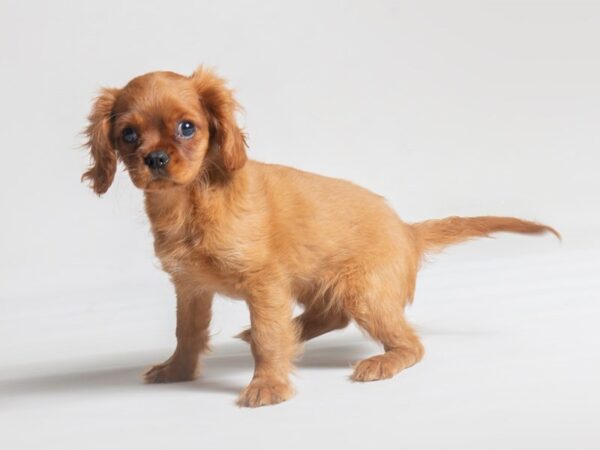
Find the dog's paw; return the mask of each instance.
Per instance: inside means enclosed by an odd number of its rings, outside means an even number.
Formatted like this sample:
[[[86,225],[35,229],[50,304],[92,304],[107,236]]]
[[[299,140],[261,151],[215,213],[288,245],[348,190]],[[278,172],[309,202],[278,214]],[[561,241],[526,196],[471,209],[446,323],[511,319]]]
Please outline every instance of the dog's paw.
[[[196,372],[196,368],[169,360],[165,362],[152,367],[143,375],[145,383],[164,383],[188,381],[194,380],[197,376]]]
[[[276,404],[287,400],[293,396],[294,391],[290,383],[258,378],[253,380],[241,393],[237,402],[238,405],[244,407],[256,407]]]
[[[399,372],[398,364],[385,355],[378,355],[361,361],[357,364],[351,377],[352,381],[362,382],[375,381],[390,378]]]
[[[249,328],[234,336],[234,337],[242,340],[248,343],[252,342],[251,341],[251,329]]]

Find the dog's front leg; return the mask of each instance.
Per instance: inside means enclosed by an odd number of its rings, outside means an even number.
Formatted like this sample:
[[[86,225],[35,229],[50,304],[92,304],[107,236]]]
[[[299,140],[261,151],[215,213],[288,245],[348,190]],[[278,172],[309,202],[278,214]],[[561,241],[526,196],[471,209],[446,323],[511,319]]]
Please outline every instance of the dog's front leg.
[[[279,403],[288,399],[293,395],[293,389],[289,379],[289,375],[293,367],[293,362],[298,350],[298,331],[292,320],[292,300],[285,290],[272,289],[251,296],[247,301],[250,312],[252,340],[251,347],[255,362],[255,369],[252,381],[241,393],[238,402],[240,406],[255,407]]]
[[[193,380],[197,376],[198,360],[200,354],[208,349],[209,333],[209,326],[211,318],[211,309],[213,293],[201,291],[197,287],[182,281],[175,280],[177,299],[177,326],[176,331],[177,345],[173,354],[168,360],[149,369],[144,376],[146,383],[161,383]]]

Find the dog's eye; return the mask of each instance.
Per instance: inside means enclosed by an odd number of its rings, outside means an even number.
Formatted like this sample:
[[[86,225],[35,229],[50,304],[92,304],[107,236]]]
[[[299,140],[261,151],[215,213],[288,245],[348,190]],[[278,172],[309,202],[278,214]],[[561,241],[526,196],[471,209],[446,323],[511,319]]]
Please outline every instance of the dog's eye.
[[[138,140],[138,136],[136,131],[132,128],[128,127],[122,130],[122,138],[125,142],[130,144],[134,143]]]
[[[192,137],[195,133],[196,129],[194,124],[192,122],[188,121],[181,121],[178,125],[177,132],[178,136],[184,139],[188,139]]]

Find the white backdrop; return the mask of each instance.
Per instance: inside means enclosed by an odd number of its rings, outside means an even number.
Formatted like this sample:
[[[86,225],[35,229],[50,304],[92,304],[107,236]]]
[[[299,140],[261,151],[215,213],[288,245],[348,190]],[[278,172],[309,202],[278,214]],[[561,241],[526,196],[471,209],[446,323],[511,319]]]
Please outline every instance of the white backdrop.
[[[240,118],[249,136],[250,157],[351,180],[384,195],[406,221],[454,215],[513,215],[550,223],[565,234],[563,248],[550,241],[503,237],[505,243],[477,244],[450,254],[463,262],[534,253],[551,256],[560,251],[585,252],[598,246],[600,171],[600,5],[593,1],[480,1],[476,2],[382,1],[136,1],[108,0],[87,2],[2,0],[0,7],[0,115],[3,169],[0,178],[0,309],[4,315],[4,365],[54,360],[48,344],[62,357],[162,346],[172,344],[173,300],[167,277],[157,269],[141,195],[122,172],[109,192],[99,200],[79,180],[89,158],[80,147],[90,103],[100,86],[121,86],[134,76],[156,69],[190,73],[201,63],[212,67],[229,80],[246,112]],[[237,329],[245,320],[243,305],[224,303],[216,322],[220,329]],[[119,322],[121,310],[143,311],[144,295],[154,308],[131,319],[151,324],[126,338],[119,333],[142,325]],[[80,330],[53,323],[59,311],[75,311],[73,320],[82,322]],[[116,342],[103,335],[106,323],[115,323]],[[592,278],[589,265],[582,276]]]
[[[164,2],[41,2],[3,1],[1,15],[1,115],[4,164],[0,193],[2,209],[0,286],[12,293],[81,283],[99,285],[120,278],[148,274],[152,246],[138,193],[123,173],[106,197],[99,201],[78,181],[88,158],[78,147],[92,97],[101,85],[122,86],[133,76],[156,69],[190,73],[200,62],[214,67],[232,83],[246,112],[242,119],[249,136],[251,157],[353,180],[387,197],[404,219],[413,220],[455,214],[511,214],[544,221],[563,229],[567,226],[599,225],[600,161],[600,76],[598,7],[584,4],[532,2],[475,2],[459,5],[454,2]]]

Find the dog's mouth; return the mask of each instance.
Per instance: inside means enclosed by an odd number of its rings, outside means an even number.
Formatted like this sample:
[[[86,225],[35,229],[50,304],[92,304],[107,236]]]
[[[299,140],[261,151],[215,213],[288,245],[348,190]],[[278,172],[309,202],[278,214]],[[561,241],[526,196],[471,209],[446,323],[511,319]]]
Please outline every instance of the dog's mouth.
[[[166,168],[160,168],[156,169],[149,169],[148,171],[150,174],[151,180],[167,180],[171,178]]]
[[[131,179],[134,185],[141,190],[159,190],[174,186],[178,184],[173,178],[166,168],[152,169],[146,166],[138,165],[136,166],[131,166],[127,168]]]
[[[142,189],[146,191],[151,191],[162,190],[172,188],[178,185],[175,181],[170,178],[166,177],[153,177],[148,180],[146,184]]]
[[[148,175],[145,181],[145,186],[141,189],[148,190],[162,190],[182,185],[181,180],[176,179],[167,169],[160,169],[158,170],[152,169],[147,171]]]

